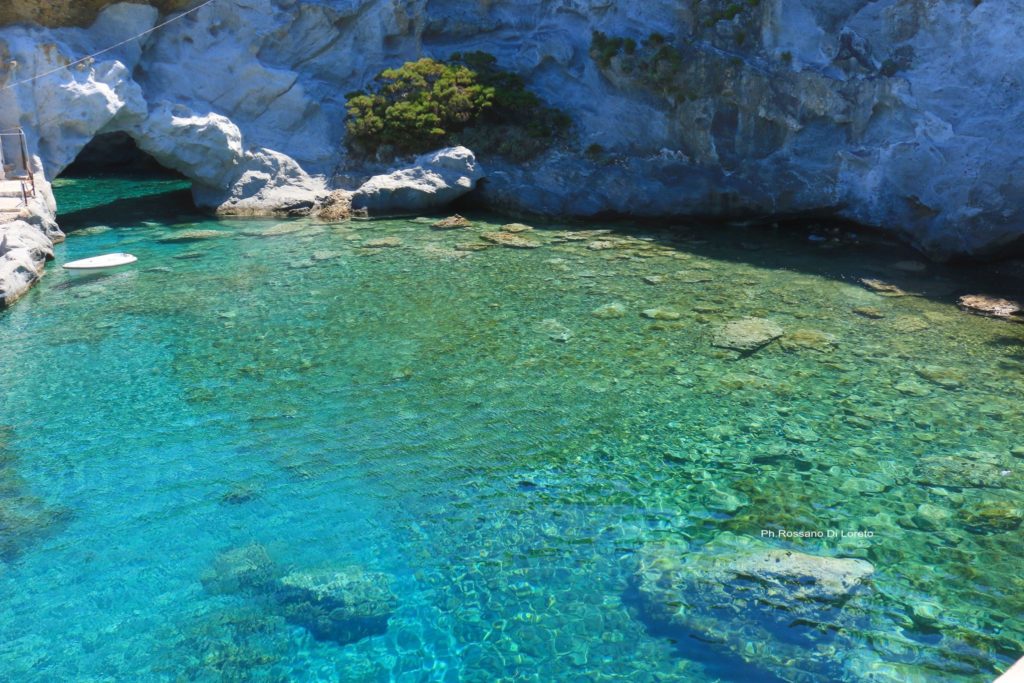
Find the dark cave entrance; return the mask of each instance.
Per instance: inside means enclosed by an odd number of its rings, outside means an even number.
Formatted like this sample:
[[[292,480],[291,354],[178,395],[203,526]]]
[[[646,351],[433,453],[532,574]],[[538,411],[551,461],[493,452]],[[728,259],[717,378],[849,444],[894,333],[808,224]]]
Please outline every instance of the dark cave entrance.
[[[134,176],[163,177],[184,180],[184,175],[163,166],[153,157],[139,148],[134,139],[124,131],[97,135],[80,152],[76,158],[59,176],[67,178],[79,178],[100,175],[110,175],[129,174]]]
[[[98,225],[117,227],[137,226],[147,221],[194,220],[198,212],[191,192],[192,182],[178,172],[163,166],[153,157],[139,148],[134,139],[126,133],[119,132],[98,135],[83,148],[76,158],[54,181],[53,188],[58,207],[58,221],[65,233]]]

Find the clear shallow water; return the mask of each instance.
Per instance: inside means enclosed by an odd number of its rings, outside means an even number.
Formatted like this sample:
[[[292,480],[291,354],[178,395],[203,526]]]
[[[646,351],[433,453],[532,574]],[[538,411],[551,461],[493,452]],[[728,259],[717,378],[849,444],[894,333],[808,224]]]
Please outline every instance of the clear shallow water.
[[[58,186],[67,227],[87,226],[58,248],[58,262],[111,251],[131,251],[139,266],[110,276],[73,279],[52,264],[43,283],[0,319],[0,472],[5,516],[0,531],[0,671],[10,680],[624,680],[912,680],[987,681],[1024,651],[1024,543],[1018,524],[1024,497],[1020,483],[1024,378],[1024,327],[962,314],[949,302],[978,286],[936,266],[915,274],[892,266],[906,256],[891,248],[811,246],[796,238],[732,231],[710,239],[641,231],[603,234],[550,225],[527,236],[542,248],[457,251],[491,227],[482,217],[471,230],[438,232],[411,220],[320,224],[308,221],[215,221],[177,210],[179,184],[107,181]],[[699,633],[652,625],[635,593],[638,553],[653,542],[687,542],[697,551],[714,538],[754,543],[764,528],[871,530],[873,538],[775,540],[775,546],[870,560],[876,569],[869,590],[847,608],[853,623],[812,633],[776,628],[759,644],[742,618]],[[346,645],[321,641],[248,597],[213,594],[202,583],[220,552],[254,543],[290,569],[360,565],[392,576],[398,603],[386,633]],[[747,358],[710,345],[715,325],[744,316],[767,316],[789,335]],[[968,451],[992,453],[1003,477],[982,487],[925,486],[920,459],[950,454],[954,472],[974,471]],[[856,283],[859,276],[880,277],[926,296],[883,298]],[[771,646],[793,641],[808,652],[806,661],[776,662]],[[187,230],[217,230],[223,236],[176,244],[159,241]],[[658,307],[679,313],[678,320],[647,320],[640,312]],[[591,312],[612,302],[623,305],[623,318],[599,318]],[[398,238],[399,247],[366,247],[382,238]],[[831,647],[841,665],[822,667]],[[998,513],[979,522],[978,504]],[[877,320],[853,311],[873,307]]]

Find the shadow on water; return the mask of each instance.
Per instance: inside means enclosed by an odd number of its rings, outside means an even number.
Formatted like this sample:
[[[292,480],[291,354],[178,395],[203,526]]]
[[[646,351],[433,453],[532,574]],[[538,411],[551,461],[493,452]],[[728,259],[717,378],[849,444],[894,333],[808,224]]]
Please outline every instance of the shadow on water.
[[[807,217],[772,223],[730,223],[697,219],[673,222],[631,219],[537,222],[538,230],[606,230],[616,234],[639,237],[698,256],[773,270],[786,270],[858,285],[862,278],[878,280],[902,290],[905,296],[917,296],[952,305],[963,294],[985,294],[1013,299],[1024,298],[1024,259],[987,263],[972,262],[936,263],[889,236],[854,224]],[[194,206],[189,181],[175,174],[159,171],[141,171],[129,178],[123,173],[100,173],[59,179],[54,185],[61,203],[60,226],[68,233],[99,225],[125,229],[154,222],[178,222],[210,218]],[[462,210],[469,216],[501,224],[517,219],[474,209],[471,204],[458,202],[445,211]]]
[[[172,218],[177,219],[190,215],[203,217],[195,206],[189,189],[163,190],[151,194],[113,199],[108,202],[60,214],[59,219],[62,229],[69,234],[79,230],[99,225],[104,225],[116,228],[135,227],[143,223]]]
[[[79,273],[75,273],[66,281],[54,286],[54,291],[59,291],[72,290],[77,288],[100,284],[131,280],[137,277],[137,272],[128,270],[114,270],[112,271],[102,271]]]
[[[955,305],[963,294],[981,294],[1017,300],[1024,300],[1024,259],[1017,250],[1006,250],[1007,260],[935,262],[917,250],[876,229],[836,219],[813,217],[780,218],[776,221],[736,222],[698,218],[673,220],[614,217],[562,221],[551,224],[539,217],[533,217],[539,230],[607,230],[614,234],[649,239],[658,244],[672,246],[696,256],[776,270],[786,270],[856,284],[863,278],[874,279],[896,286],[907,295]],[[463,210],[468,217],[478,216],[496,222],[531,221],[530,217],[498,216],[479,209],[472,200],[458,201],[448,211]]]

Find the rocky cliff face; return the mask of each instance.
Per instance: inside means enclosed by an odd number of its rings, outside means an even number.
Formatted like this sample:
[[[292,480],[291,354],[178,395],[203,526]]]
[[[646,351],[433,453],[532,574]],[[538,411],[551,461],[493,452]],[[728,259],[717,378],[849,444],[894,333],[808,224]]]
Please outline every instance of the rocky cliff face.
[[[495,54],[502,66],[525,74],[532,89],[575,119],[577,141],[522,167],[482,158],[489,177],[479,196],[496,207],[545,213],[762,216],[811,212],[845,218],[891,230],[938,258],[994,254],[1024,233],[1022,207],[1024,104],[1022,89],[1024,3],[969,0],[746,0],[629,0],[319,0],[218,0],[137,44],[103,55],[91,64],[0,94],[0,122],[26,125],[52,178],[99,132],[125,131],[161,162],[192,177],[201,203],[243,213],[272,208],[301,208],[335,184],[351,183],[366,173],[344,155],[344,95],[368,82],[380,69],[425,54],[443,58],[455,51],[484,50]],[[12,25],[0,31],[0,83],[16,81],[149,28],[159,19],[158,8],[122,3],[105,9],[90,29],[46,29]]]
[[[85,27],[90,25],[95,21],[102,10],[111,5],[116,4],[116,0],[19,0],[0,6],[0,25],[19,23],[33,23],[41,26],[50,27],[76,26]],[[192,5],[191,0],[149,0],[139,3],[153,6],[165,13],[184,9]]]

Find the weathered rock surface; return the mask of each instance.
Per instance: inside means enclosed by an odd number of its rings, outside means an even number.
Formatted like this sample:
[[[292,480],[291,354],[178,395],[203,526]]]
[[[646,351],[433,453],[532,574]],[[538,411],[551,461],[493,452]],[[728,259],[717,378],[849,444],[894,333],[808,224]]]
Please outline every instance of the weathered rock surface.
[[[808,0],[764,0],[758,3],[701,2],[683,7],[674,0],[574,3],[556,1],[464,3],[451,0],[325,0],[315,3],[254,0],[243,3],[213,3],[137,41],[131,41],[76,67],[9,90],[0,102],[0,123],[23,125],[49,179],[56,175],[99,133],[124,132],[164,164],[189,176],[199,204],[230,214],[306,214],[329,192],[328,177],[362,179],[362,162],[349,157],[344,147],[345,93],[364,87],[382,69],[425,54],[444,58],[454,51],[485,49],[494,52],[500,65],[515,71],[549,104],[570,113],[577,138],[522,166],[487,158],[488,180],[474,195],[492,208],[562,215],[600,214],[757,216],[812,211],[889,229],[937,258],[993,254],[1024,235],[1024,205],[1017,182],[1024,125],[1024,99],[1015,95],[1024,12],[993,2],[847,2],[825,6]],[[0,8],[0,22],[34,20],[50,25],[94,23],[86,29],[6,25],[0,28],[0,83],[13,84],[139,34],[190,3],[168,0],[148,4],[27,0]],[[480,167],[457,154],[434,169],[383,174],[394,182],[371,182],[361,201],[390,205],[439,203],[474,186]],[[638,68],[636,54],[602,54],[591,46],[593,30],[638,42],[660,33],[672,59],[656,70]],[[601,153],[584,152],[598,142]]]
[[[772,321],[761,318],[748,317],[728,322],[718,327],[713,335],[712,344],[718,347],[736,350],[745,353],[754,352],[783,335],[783,328]]]
[[[520,233],[498,231],[496,232],[485,232],[480,235],[481,239],[494,244],[501,246],[520,249],[531,249],[541,247],[540,243],[530,238],[525,237]]]
[[[431,228],[438,230],[451,230],[469,227],[472,225],[471,221],[458,214],[453,215],[432,223]]]
[[[326,197],[314,208],[313,215],[317,218],[327,221],[343,221],[352,217],[352,208],[351,204],[352,196],[351,192],[344,190],[335,190]]]
[[[452,147],[418,157],[410,167],[397,170],[389,174],[374,176],[358,188],[352,196],[352,206],[357,209],[365,209],[372,215],[414,212],[443,207],[474,189],[478,180],[483,177],[483,173],[472,151],[464,147]]]
[[[64,236],[53,219],[52,196],[49,185],[40,179],[37,196],[13,215],[0,214],[0,309],[10,306],[38,281],[42,274],[47,261],[53,259],[53,244],[63,241]]]
[[[1011,320],[1015,319],[1024,323],[1024,317],[1021,317],[1022,311],[1021,304],[1011,300],[984,295],[964,295],[959,298],[958,303],[960,308],[968,312],[989,317]]]

